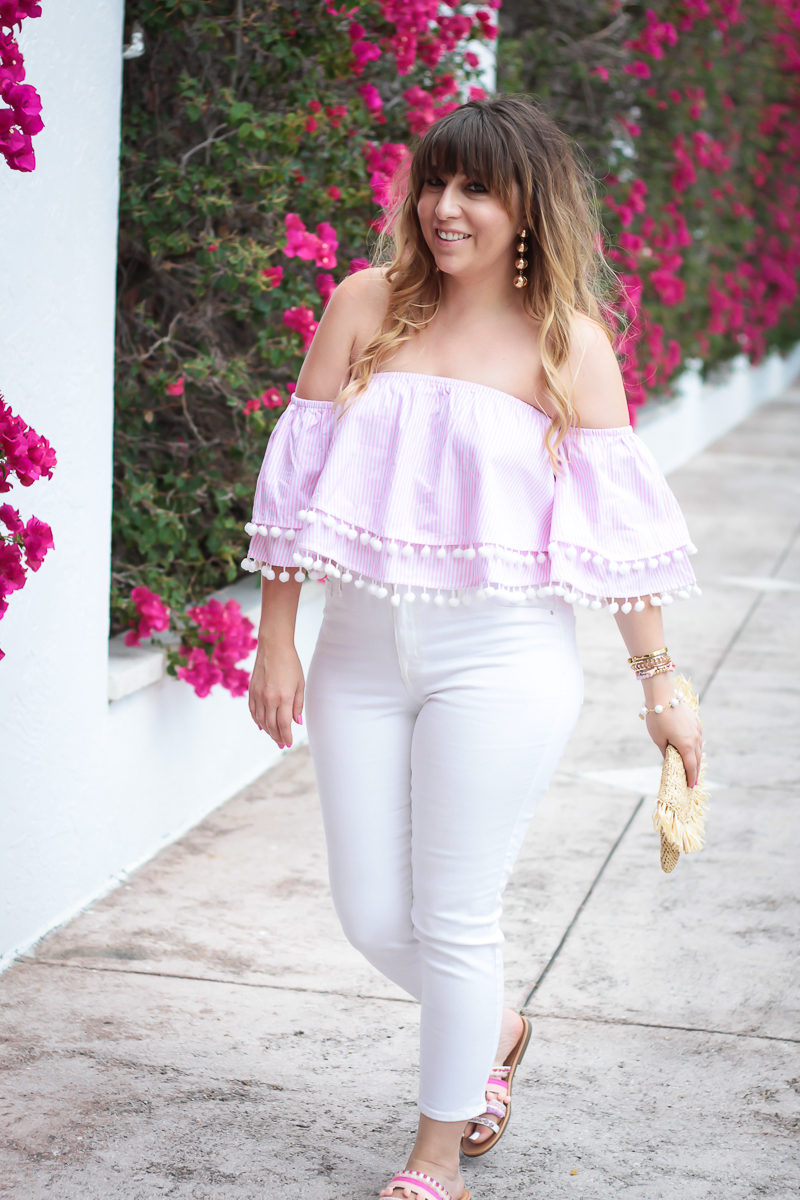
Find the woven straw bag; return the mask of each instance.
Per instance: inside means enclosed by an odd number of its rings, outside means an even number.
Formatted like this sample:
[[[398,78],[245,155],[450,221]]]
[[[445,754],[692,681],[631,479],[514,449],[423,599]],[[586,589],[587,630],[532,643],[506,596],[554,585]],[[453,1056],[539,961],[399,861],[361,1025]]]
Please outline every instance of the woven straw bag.
[[[691,790],[687,785],[686,775],[681,756],[673,746],[668,744],[662,770],[659,790],[653,817],[653,827],[660,835],[660,864],[665,873],[671,872],[676,866],[681,852],[689,853],[702,849],[708,798],[704,783],[706,755],[702,754],[696,787]],[[679,674],[675,680],[675,692],[694,712],[699,714],[699,702],[689,679]]]

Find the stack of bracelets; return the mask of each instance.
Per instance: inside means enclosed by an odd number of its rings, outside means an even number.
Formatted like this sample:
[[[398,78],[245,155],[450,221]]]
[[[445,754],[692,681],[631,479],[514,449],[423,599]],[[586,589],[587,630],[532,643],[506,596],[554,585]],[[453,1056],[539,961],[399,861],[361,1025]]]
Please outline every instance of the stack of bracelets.
[[[669,673],[675,671],[675,666],[669,655],[667,646],[642,655],[629,657],[628,661],[637,678],[642,681],[663,673]],[[656,704],[652,709],[643,705],[638,714],[643,721],[649,713],[662,714],[667,707],[675,708],[679,705],[680,699],[677,694],[673,695],[666,704]]]

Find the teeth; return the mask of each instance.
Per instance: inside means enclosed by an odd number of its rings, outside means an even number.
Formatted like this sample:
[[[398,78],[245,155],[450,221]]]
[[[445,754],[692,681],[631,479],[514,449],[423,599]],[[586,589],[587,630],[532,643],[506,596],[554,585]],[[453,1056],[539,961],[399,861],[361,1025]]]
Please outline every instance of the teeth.
[[[441,230],[437,230],[437,234],[440,239],[447,241],[465,240],[469,235],[461,233],[451,232],[446,232]]]

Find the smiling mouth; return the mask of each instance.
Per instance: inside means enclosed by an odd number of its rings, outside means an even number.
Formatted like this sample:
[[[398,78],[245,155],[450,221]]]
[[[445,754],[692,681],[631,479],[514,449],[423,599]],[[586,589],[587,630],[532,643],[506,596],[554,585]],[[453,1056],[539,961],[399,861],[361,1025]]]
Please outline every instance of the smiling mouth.
[[[449,244],[468,239],[471,235],[456,231],[445,231],[435,227],[435,235],[438,240]]]

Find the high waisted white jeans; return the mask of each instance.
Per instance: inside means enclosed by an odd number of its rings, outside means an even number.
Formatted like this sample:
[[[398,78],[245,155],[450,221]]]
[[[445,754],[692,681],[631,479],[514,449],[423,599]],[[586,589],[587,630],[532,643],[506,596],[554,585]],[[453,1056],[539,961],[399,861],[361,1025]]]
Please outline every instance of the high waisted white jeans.
[[[538,600],[524,607],[489,599],[454,608],[403,602],[397,605],[329,579],[323,623],[307,677],[306,720],[324,820],[333,901],[347,937],[374,965],[421,1004],[419,1110],[441,1121],[466,1120],[483,1110],[486,1082],[498,1042],[504,997],[500,923],[502,894],[530,820],[575,726],[583,696],[583,677],[576,649],[574,611],[560,599]]]

